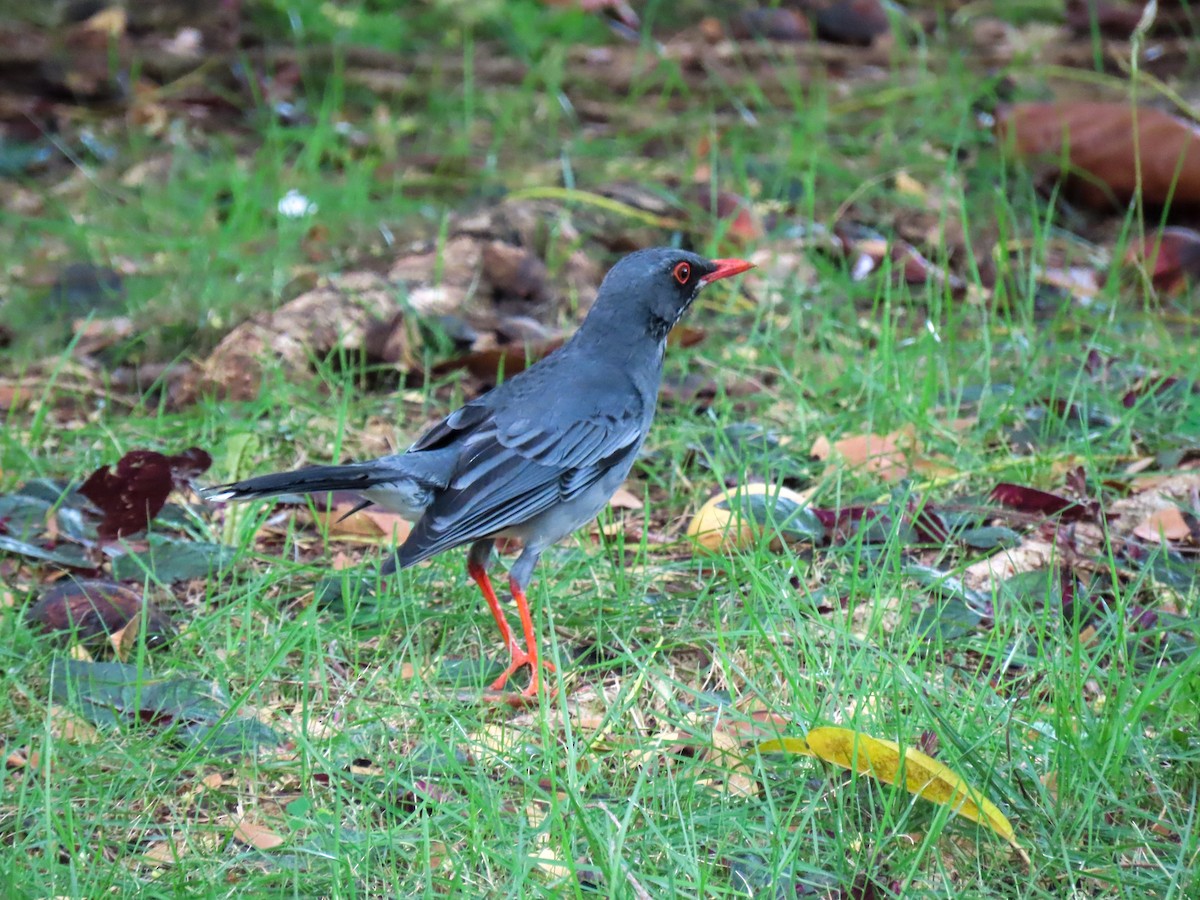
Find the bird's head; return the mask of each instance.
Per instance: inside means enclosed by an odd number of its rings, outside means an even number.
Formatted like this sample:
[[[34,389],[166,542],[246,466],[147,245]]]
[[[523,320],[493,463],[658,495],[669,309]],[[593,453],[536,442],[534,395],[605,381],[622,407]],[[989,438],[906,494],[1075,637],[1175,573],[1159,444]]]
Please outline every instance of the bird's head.
[[[669,248],[654,248],[635,252],[621,259],[608,273],[602,283],[588,320],[629,330],[644,327],[650,337],[661,341],[692,304],[701,289],[714,281],[744,272],[754,265],[741,259],[708,259],[695,253]]]

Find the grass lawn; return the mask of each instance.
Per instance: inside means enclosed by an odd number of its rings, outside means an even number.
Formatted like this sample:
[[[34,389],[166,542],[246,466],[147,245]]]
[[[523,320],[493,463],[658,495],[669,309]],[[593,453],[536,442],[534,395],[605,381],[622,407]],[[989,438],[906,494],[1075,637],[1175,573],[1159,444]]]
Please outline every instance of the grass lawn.
[[[314,358],[305,378],[268,364],[256,399],[170,403],[168,390],[133,391],[118,375],[199,361],[238,323],[277,308],[331,274],[379,270],[420,243],[440,249],[465,217],[523,196],[557,205],[544,244],[591,253],[601,270],[638,243],[685,242],[716,257],[765,253],[745,287],[711,287],[688,318],[705,338],[668,354],[668,393],[628,489],[635,498],[543,556],[529,597],[557,667],[553,695],[526,709],[477,700],[505,659],[459,550],[379,583],[379,541],[347,533],[308,508],[258,504],[216,511],[178,492],[149,537],[237,548],[205,574],[173,581],[155,566],[125,565],[123,580],[171,617],[180,633],[160,647],[143,620],[112,663],[111,647],[85,653],[30,626],[30,608],[68,574],[0,547],[0,731],[7,760],[0,792],[0,879],[6,896],[420,896],[1189,898],[1199,894],[1200,663],[1195,556],[1130,558],[1095,522],[1126,536],[1137,522],[1135,471],[1187,479],[1200,431],[1195,295],[1161,296],[1133,272],[1104,266],[1160,223],[1154,212],[1088,213],[1002,157],[981,115],[1074,81],[1031,58],[985,66],[968,48],[973,20],[947,15],[897,21],[892,49],[749,43],[746,56],[704,42],[622,41],[596,17],[533,3],[419,3],[399,14],[387,4],[263,1],[244,12],[265,40],[224,68],[258,72],[249,86],[212,71],[213,93],[237,109],[217,125],[166,89],[123,117],[93,109],[54,140],[74,160],[14,174],[0,216],[1,376],[34,399],[0,408],[0,505],[31,479],[79,480],[131,450],[205,448],[215,460],[203,483],[402,448],[479,387],[464,371],[410,381],[355,357]],[[964,778],[1009,817],[1026,858],[986,828],[890,784],[800,755],[756,752],[755,744],[831,724],[925,750]],[[722,486],[767,479],[833,516],[821,539],[779,541],[775,527],[711,552],[686,539],[687,521]],[[899,477],[812,456],[815,442],[898,433],[909,443]],[[977,514],[1000,482],[1085,498],[1092,518]],[[903,277],[904,257],[886,255],[868,276],[855,267],[876,231],[885,242],[920,233],[930,268],[963,279]],[[73,319],[131,317],[123,339],[82,360]],[[708,203],[707,184],[749,201],[757,227],[749,239]],[[1024,3],[1005,27],[1034,39],[1058,19],[1055,3]],[[414,353],[421,371],[452,356],[452,343],[430,318]],[[120,290],[62,287],[71,263],[118,272]],[[923,508],[950,529],[989,524],[977,547],[921,534]],[[639,8],[656,35],[671,32],[671,3]],[[692,190],[703,194],[686,227],[661,227]],[[281,215],[278,201],[292,190],[316,206],[305,216]],[[1073,267],[1099,274],[1094,293],[1063,285]],[[579,317],[571,295],[549,317],[566,329]],[[987,559],[1013,561],[1013,578],[980,575]],[[549,279],[565,277],[564,257],[550,258]],[[834,230],[856,253],[829,251]]]

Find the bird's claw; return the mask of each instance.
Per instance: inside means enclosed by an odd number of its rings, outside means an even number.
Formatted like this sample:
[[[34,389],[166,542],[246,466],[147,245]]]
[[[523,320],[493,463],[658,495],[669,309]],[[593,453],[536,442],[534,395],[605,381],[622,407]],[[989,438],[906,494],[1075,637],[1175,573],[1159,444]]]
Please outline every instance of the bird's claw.
[[[520,669],[528,665],[531,670],[531,678],[528,686],[519,693],[526,698],[532,698],[537,696],[539,687],[541,668],[551,672],[557,671],[554,664],[548,660],[535,657],[521,649],[514,646],[511,650],[511,661],[501,676],[494,681],[490,687],[491,691],[502,691],[513,674]]]

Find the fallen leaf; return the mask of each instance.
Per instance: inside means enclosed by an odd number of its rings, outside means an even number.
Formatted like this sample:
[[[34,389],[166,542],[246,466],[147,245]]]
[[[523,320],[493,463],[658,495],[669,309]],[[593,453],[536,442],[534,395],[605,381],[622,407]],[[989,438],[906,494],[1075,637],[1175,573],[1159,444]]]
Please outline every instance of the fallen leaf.
[[[172,457],[150,450],[132,450],[120,459],[114,472],[106,465],[92,473],[78,490],[104,514],[97,532],[102,539],[110,540],[139,533],[145,530],[162,509],[171,490],[189,483],[191,479],[207,470],[212,461],[208,453],[198,448],[192,448]]]
[[[1143,2],[1123,2],[1119,0],[1066,0],[1065,22],[1075,34],[1090,40],[1095,32],[1107,38],[1124,41],[1129,39],[1145,17],[1147,4]],[[1164,0],[1157,4],[1156,13],[1149,23],[1148,35],[1164,36],[1176,34],[1194,35],[1200,24],[1188,2]]]
[[[793,738],[768,741],[756,746],[759,753],[782,752],[811,755],[841,767],[867,775],[889,784],[897,784],[903,774],[905,788],[911,793],[951,809],[954,813],[984,825],[1015,847],[1015,834],[1011,824],[998,808],[965,782],[963,778],[943,764],[914,748],[902,748],[895,742],[839,727],[819,727],[810,730],[803,741]]]
[[[316,518],[327,530],[330,536],[347,536],[371,538],[382,538],[402,543],[411,531],[412,524],[398,514],[378,507],[371,506],[355,510],[360,504],[340,501],[327,511],[317,513]]]
[[[1063,521],[1076,521],[1087,517],[1089,512],[1086,506],[1058,495],[1026,486],[1009,483],[998,483],[988,495],[993,501],[1021,512],[1049,516],[1061,515]]]
[[[98,355],[107,349],[127,340],[137,333],[137,328],[130,317],[116,317],[114,318],[86,318],[76,319],[72,325],[75,337],[74,351],[77,356],[85,357]]]
[[[561,347],[564,341],[561,337],[547,340],[514,343],[474,351],[434,365],[430,374],[437,379],[455,371],[465,369],[481,381],[494,382],[501,373],[506,377],[517,374]]]
[[[1154,289],[1173,295],[1183,291],[1190,282],[1200,280],[1200,232],[1181,227],[1168,227],[1146,237],[1129,248],[1126,254],[1125,264],[1144,264]]]
[[[113,650],[114,657],[121,662],[127,662],[136,648],[138,636],[141,630],[141,618],[133,617],[124,627],[108,636],[108,641]]]
[[[533,855],[537,868],[548,877],[556,879],[565,879],[570,878],[574,869],[562,861],[550,847],[540,847]]]
[[[140,856],[142,861],[155,866],[172,866],[178,863],[187,850],[187,840],[181,837],[155,843]]]
[[[1162,206],[1170,202],[1176,205],[1200,205],[1200,126],[1155,108],[1116,102],[1079,101],[1050,103],[1016,104],[999,110],[996,119],[996,131],[1016,156],[1058,167],[1067,164],[1065,174],[1083,202],[1098,208],[1110,207],[1114,201],[1122,205],[1139,192],[1147,203]]]
[[[610,507],[617,509],[641,510],[644,506],[644,501],[639,497],[624,487],[620,487],[609,500]]]
[[[767,753],[782,752],[794,755],[816,756],[815,752],[811,749],[804,738],[796,737],[784,737],[761,742],[755,749],[760,753]]]
[[[823,461],[836,461],[841,465],[853,469],[861,468],[877,475],[886,481],[900,480],[915,471],[932,476],[945,476],[955,471],[949,462],[938,456],[924,456],[913,426],[907,426],[885,435],[867,434],[849,436],[832,444],[826,436],[818,436],[810,451],[810,456]]]
[[[170,618],[155,608],[139,591],[111,581],[65,579],[46,591],[27,613],[27,621],[47,634],[68,634],[93,649],[115,639],[133,622],[141,623],[143,613],[146,618],[146,646],[152,648],[162,646],[176,633]]]
[[[314,358],[320,359],[335,353],[365,352],[368,332],[381,321],[390,322],[398,308],[396,288],[372,272],[350,272],[332,277],[316,289],[303,293],[270,313],[238,325],[225,336],[202,363],[181,380],[171,398],[175,404],[189,403],[206,393],[234,400],[252,400],[258,397],[266,359],[279,366],[285,378],[298,382],[309,376]]]
[[[5,767],[9,769],[18,769],[27,767],[35,770],[39,768],[40,755],[35,751],[22,748],[9,753],[5,760]]]
[[[29,390],[22,391],[20,384],[0,381],[0,412],[6,412],[24,407],[33,398]]]
[[[330,566],[333,571],[342,571],[348,569],[358,568],[361,564],[361,560],[351,556],[340,550],[335,553],[331,562]]]
[[[1179,507],[1171,506],[1156,510],[1134,528],[1132,532],[1135,536],[1147,541],[1166,541],[1179,542],[1188,540],[1192,534],[1192,530]]]
[[[757,483],[719,491],[704,504],[688,524],[687,535],[709,551],[752,546],[761,536],[769,532],[785,540],[821,542],[827,531],[808,508],[805,497],[785,487],[764,483]]]
[[[493,239],[484,246],[482,252],[483,275],[491,282],[493,290],[503,297],[513,298],[533,303],[540,303],[548,299],[547,270],[546,264],[529,249]]]
[[[262,851],[272,850],[285,842],[285,838],[265,827],[251,822],[243,818],[238,822],[233,831],[233,839]]]

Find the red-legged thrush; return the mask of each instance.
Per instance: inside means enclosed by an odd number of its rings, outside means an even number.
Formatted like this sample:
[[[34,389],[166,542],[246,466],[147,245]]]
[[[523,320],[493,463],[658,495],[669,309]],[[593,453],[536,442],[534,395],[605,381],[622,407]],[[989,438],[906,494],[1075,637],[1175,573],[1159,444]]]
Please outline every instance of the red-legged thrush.
[[[206,490],[205,497],[211,501],[242,500],[296,492],[351,491],[416,523],[383,570],[387,574],[468,543],[468,572],[483,593],[511,656],[510,664],[491,689],[501,690],[515,671],[528,664],[532,675],[524,696],[537,694],[542,661],[525,593],[540,555],[548,547],[595,517],[625,480],[654,418],[668,334],[707,283],[747,271],[753,264],[739,259],[708,259],[686,251],[660,248],[637,251],[621,259],[604,278],[593,306],[575,335],[559,350],[450,414],[402,453],[360,463],[316,467],[258,477]],[[524,549],[509,571],[509,583],[520,617],[526,647],[517,644],[487,574],[497,537],[518,537]]]

